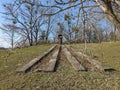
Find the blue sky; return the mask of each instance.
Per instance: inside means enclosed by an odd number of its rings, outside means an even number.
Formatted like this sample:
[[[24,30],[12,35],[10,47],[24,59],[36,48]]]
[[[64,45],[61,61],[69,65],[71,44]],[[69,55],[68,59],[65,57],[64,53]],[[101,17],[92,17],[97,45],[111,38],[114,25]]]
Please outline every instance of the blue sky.
[[[0,47],[10,47],[10,45],[9,45],[8,41],[6,41],[7,40],[7,36],[5,35],[5,33],[2,32],[0,29]],[[4,4],[4,3],[13,2],[14,0],[0,0],[0,12],[4,12],[4,10],[2,6],[2,4]],[[2,17],[3,15],[0,13],[0,27],[2,23],[4,23],[5,21],[4,18]],[[100,24],[102,27],[103,28],[107,26],[107,24],[105,23],[105,20],[103,20],[100,22]],[[43,29],[45,29],[45,27]],[[44,2],[44,0],[43,1]],[[41,0],[42,1],[42,0]],[[108,23],[108,22],[107,22]]]
[[[10,47],[10,45],[9,45],[7,40],[6,42],[7,37],[6,37],[5,33],[3,33],[0,29],[0,47]],[[0,0],[0,12],[5,12],[4,11],[4,8],[3,10],[2,4],[3,4],[7,2],[14,1],[12,0]],[[1,25],[4,21],[4,18],[1,16],[4,16],[0,13],[0,27]]]

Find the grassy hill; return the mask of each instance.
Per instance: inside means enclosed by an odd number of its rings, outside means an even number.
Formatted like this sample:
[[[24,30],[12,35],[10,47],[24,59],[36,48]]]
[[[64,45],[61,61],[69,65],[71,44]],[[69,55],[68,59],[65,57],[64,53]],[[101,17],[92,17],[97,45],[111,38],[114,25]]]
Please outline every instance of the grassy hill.
[[[84,50],[84,44],[73,44],[71,45],[72,47],[85,53],[95,59],[100,61],[101,62],[105,65],[109,66],[117,70],[116,72],[93,72],[87,71],[89,72],[82,71],[84,72],[78,72],[74,70],[68,61],[69,60],[59,60],[59,62],[57,66],[56,72],[50,72],[46,73],[42,72],[36,73],[29,72],[25,74],[20,74],[15,71],[17,68],[22,66],[28,62],[32,59],[39,55],[45,51],[53,45],[42,45],[25,48],[21,49],[17,49],[13,51],[1,50],[0,51],[0,90],[120,90],[120,42],[116,42],[118,43],[112,43],[92,44],[87,44],[87,48],[88,49]]]

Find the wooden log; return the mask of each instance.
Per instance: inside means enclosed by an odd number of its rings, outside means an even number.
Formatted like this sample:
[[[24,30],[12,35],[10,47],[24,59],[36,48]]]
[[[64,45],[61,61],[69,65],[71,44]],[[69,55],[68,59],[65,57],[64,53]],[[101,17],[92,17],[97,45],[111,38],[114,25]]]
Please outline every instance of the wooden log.
[[[66,57],[73,67],[76,71],[84,71],[85,69],[76,59],[68,50],[67,48],[63,47],[63,52],[65,53]]]
[[[46,65],[42,68],[39,68],[37,71],[52,72],[54,71],[57,60],[59,54],[60,46],[53,54],[51,57],[50,61],[46,64],[48,65]]]
[[[114,71],[115,69],[109,67],[104,65],[100,62],[91,58],[88,56],[80,52],[79,52],[72,48],[68,46],[66,47],[72,50],[71,51],[75,53],[78,57],[82,57],[86,60],[91,64],[93,65],[93,68],[91,69],[96,69],[102,71]]]
[[[45,52],[41,55],[36,58],[35,58],[21,68],[19,68],[15,71],[20,72],[26,73],[24,72],[27,72],[30,68],[31,70],[31,66],[32,67],[37,64],[37,63],[51,52],[56,48],[56,45],[52,47],[46,52]]]

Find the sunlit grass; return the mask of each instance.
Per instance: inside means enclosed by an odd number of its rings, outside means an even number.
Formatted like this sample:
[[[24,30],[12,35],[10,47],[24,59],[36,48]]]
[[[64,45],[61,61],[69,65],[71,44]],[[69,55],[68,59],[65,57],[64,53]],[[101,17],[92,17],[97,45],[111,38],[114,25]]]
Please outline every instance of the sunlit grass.
[[[104,64],[116,69],[118,71],[114,72],[110,72],[112,73],[106,72],[102,73],[98,72],[78,72],[73,69],[70,64],[67,60],[61,61],[60,62],[58,65],[56,72],[51,73],[53,72],[46,73],[42,72],[36,73],[31,73],[31,72],[24,74],[19,74],[14,71],[17,69],[17,68],[22,66],[28,62],[33,58],[44,52],[46,50],[52,46],[50,45],[45,45],[35,46],[27,48],[19,49],[14,50],[10,56],[8,58],[4,59],[4,57],[6,57],[8,55],[9,51],[0,51],[0,90],[119,90],[120,88],[120,43],[119,42],[115,43],[111,43],[95,44],[87,44],[87,51],[85,52],[83,44],[76,44],[70,45],[76,49],[82,51],[92,57],[98,60]]]

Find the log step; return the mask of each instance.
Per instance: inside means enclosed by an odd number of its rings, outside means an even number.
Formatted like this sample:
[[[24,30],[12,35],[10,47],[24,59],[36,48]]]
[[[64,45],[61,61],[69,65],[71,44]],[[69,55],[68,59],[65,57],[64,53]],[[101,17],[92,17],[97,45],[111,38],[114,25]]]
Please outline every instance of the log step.
[[[87,61],[93,65],[93,69],[97,69],[101,71],[106,71],[113,70],[109,67],[105,66],[100,62],[93,59],[91,59],[86,55],[80,52],[75,52],[77,56],[83,56]]]
[[[74,53],[79,57],[84,57],[87,61],[93,65],[92,69],[94,70],[95,69],[102,71],[115,71],[115,69],[109,67],[104,65],[100,62],[96,60],[92,59],[88,56],[80,52],[74,50],[74,49],[67,46],[67,48],[71,49],[73,53]],[[83,60],[83,62],[84,62],[84,61]]]
[[[33,67],[35,65],[42,59],[55,49],[57,45],[56,45],[52,47],[46,52],[45,52],[41,55],[36,58],[35,58],[21,68],[19,68],[15,71],[17,72],[21,72],[25,73],[26,72],[30,69],[32,68],[30,67]]]
[[[39,72],[41,71],[48,72],[53,72],[54,71],[57,60],[59,53],[60,47],[56,50],[55,51],[51,57],[50,61],[42,68],[37,69],[36,71],[40,71]]]
[[[68,50],[68,49],[64,47],[63,52],[65,53],[66,57],[73,67],[76,71],[85,71],[85,69],[76,59]]]

